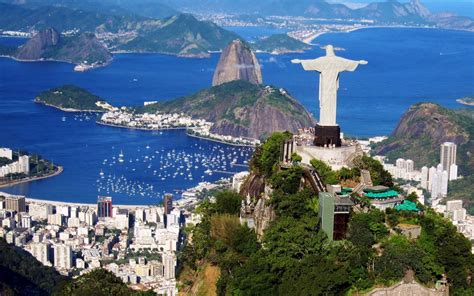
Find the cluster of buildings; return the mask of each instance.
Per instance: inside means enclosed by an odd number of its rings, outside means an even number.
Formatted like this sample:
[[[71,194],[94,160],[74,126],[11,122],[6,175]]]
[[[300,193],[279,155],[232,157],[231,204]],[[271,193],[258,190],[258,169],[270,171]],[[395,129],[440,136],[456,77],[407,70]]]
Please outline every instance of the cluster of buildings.
[[[178,263],[176,253],[180,248],[183,240],[181,231],[186,221],[184,211],[173,205],[173,195],[166,194],[163,206],[114,206],[111,197],[99,197],[96,204],[77,204],[27,199],[23,196],[18,196],[0,193],[0,235],[9,243],[25,249],[45,265],[54,267],[62,274],[75,276],[102,267],[112,272],[135,289],[147,290],[151,289],[160,294],[177,295],[175,272]]]
[[[0,148],[0,158],[4,158],[8,159],[12,161],[10,163],[0,167],[0,177],[4,177],[15,174],[29,174],[30,170],[30,161],[29,156],[25,155],[19,156],[17,161],[13,161],[13,151],[8,148]]]
[[[169,114],[165,113],[145,113],[137,114],[130,112],[125,109],[115,109],[115,110],[104,113],[98,123],[100,123],[131,128],[154,130],[180,128],[196,127],[209,126],[209,127],[213,124],[201,119],[194,119],[184,114],[172,113]]]
[[[240,137],[236,137],[228,135],[222,135],[211,132],[212,123],[211,125],[204,125],[197,127],[195,127],[188,129],[188,135],[193,136],[205,138],[211,140],[215,140],[215,141],[227,143],[235,145],[250,146],[255,146],[261,143],[258,139]]]
[[[456,226],[457,230],[470,240],[473,244],[472,249],[472,253],[474,253],[474,216],[468,214],[465,208],[463,208],[463,204],[462,200],[451,200],[446,202],[446,205],[439,204],[435,206],[435,210],[443,214],[452,221],[452,223]]]
[[[374,157],[379,160],[383,165],[384,169],[388,171],[394,178],[409,181],[419,182],[419,188],[428,191],[431,196],[431,202],[434,207],[441,199],[447,196],[449,180],[450,181],[458,179],[458,167],[456,163],[456,159],[457,147],[455,143],[449,142],[441,143],[440,150],[440,162],[436,167],[434,166],[430,167],[424,166],[420,170],[416,170],[413,160],[400,158],[395,161],[395,164],[385,163],[383,155]]]
[[[447,196],[448,186],[448,181],[455,180],[458,178],[458,168],[456,164],[456,159],[457,147],[455,143],[450,142],[446,142],[441,145],[440,162],[435,169],[434,166],[428,169],[425,165],[421,170],[421,187],[427,190],[431,193],[432,205],[435,206],[442,198]]]

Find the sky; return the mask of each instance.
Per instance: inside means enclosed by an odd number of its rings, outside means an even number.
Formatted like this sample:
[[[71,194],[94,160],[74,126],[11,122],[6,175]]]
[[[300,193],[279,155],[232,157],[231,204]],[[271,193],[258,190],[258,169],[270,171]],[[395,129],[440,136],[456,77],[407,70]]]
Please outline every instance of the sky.
[[[434,13],[447,11],[456,13],[458,15],[474,17],[474,0],[421,0],[421,2],[427,6],[430,11]],[[383,2],[386,0],[330,0],[327,2],[339,3],[361,4],[365,3],[378,2]],[[399,0],[399,2],[409,2],[409,0]]]

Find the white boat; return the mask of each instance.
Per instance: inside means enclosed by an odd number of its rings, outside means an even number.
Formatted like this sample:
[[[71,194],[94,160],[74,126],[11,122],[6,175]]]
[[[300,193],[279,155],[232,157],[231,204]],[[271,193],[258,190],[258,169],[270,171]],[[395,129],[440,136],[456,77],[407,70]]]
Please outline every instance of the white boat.
[[[120,158],[123,158],[124,156],[122,149],[119,155]]]

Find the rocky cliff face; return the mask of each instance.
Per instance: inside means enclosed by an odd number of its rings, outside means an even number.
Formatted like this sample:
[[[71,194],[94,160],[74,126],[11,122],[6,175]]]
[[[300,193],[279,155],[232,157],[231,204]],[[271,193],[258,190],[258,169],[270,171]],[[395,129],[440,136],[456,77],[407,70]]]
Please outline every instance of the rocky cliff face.
[[[315,121],[303,106],[282,89],[278,89],[268,86],[254,85],[240,79],[198,92],[194,95],[166,102],[159,103],[141,108],[141,112],[153,112],[157,111],[168,112],[183,112],[197,118],[205,119],[214,123],[211,131],[218,134],[259,139],[277,131],[285,131],[296,132],[298,128],[314,126]]]
[[[262,77],[259,63],[255,55],[248,46],[243,43],[240,39],[238,39],[231,42],[224,50],[221,55],[216,69],[214,73],[212,85],[215,86],[235,80],[244,80],[254,84],[262,84]]]
[[[439,163],[440,144],[447,141],[458,143],[458,164],[465,168],[465,172],[469,163],[473,163],[472,156],[474,146],[472,133],[474,130],[473,111],[450,110],[433,103],[421,103],[412,106],[407,110],[400,120],[396,128],[387,140],[376,146],[375,153],[388,156],[392,161],[399,157],[413,159],[418,167],[425,165],[433,165]]]
[[[60,35],[54,28],[50,28],[40,32],[34,36],[25,44],[19,48],[15,56],[19,59],[24,60],[37,60],[42,58],[45,53],[51,48],[59,45]]]
[[[68,62],[77,64],[86,62],[89,64],[106,64],[112,60],[112,56],[105,46],[98,41],[93,33],[84,33],[74,36],[62,37],[53,27],[39,32],[27,42],[16,50],[14,57],[21,60],[55,60]]]

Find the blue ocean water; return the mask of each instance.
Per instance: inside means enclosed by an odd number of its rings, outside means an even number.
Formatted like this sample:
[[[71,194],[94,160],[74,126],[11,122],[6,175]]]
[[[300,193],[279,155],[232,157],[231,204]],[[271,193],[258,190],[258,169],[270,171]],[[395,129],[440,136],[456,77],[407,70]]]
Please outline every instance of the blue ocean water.
[[[83,202],[94,202],[98,194],[110,194],[118,204],[146,204],[157,203],[164,192],[183,189],[196,185],[200,180],[212,181],[228,176],[224,171],[234,172],[245,169],[244,162],[250,156],[250,149],[243,149],[189,137],[182,131],[149,132],[107,127],[95,124],[93,115],[77,115],[63,112],[33,103],[33,99],[40,91],[63,84],[76,84],[101,96],[114,105],[141,105],[144,101],[169,99],[190,94],[209,86],[219,57],[217,53],[206,59],[188,59],[156,54],[118,54],[110,66],[85,73],[75,73],[71,64],[55,62],[24,63],[0,57],[0,145],[37,153],[65,167],[64,173],[56,177],[0,190],[46,199]],[[346,134],[361,136],[381,135],[390,133],[407,107],[419,101],[433,101],[452,108],[461,107],[454,99],[474,94],[474,33],[423,29],[368,29],[345,34],[326,34],[314,41],[322,45],[329,44],[346,49],[337,53],[346,58],[368,60],[369,64],[358,68],[355,72],[341,74],[338,108],[338,121]],[[300,65],[290,64],[292,58],[314,58],[323,54],[323,50],[316,47],[307,53],[275,56],[267,54],[257,55],[262,66],[264,83],[285,88],[314,114],[318,114],[317,92],[318,76],[314,73],[303,71]],[[23,42],[12,38],[0,38],[1,43]],[[246,32],[251,36],[267,34],[255,27],[255,32]],[[125,161],[121,164],[117,158],[122,151]],[[211,175],[204,173],[209,168],[215,172]]]

